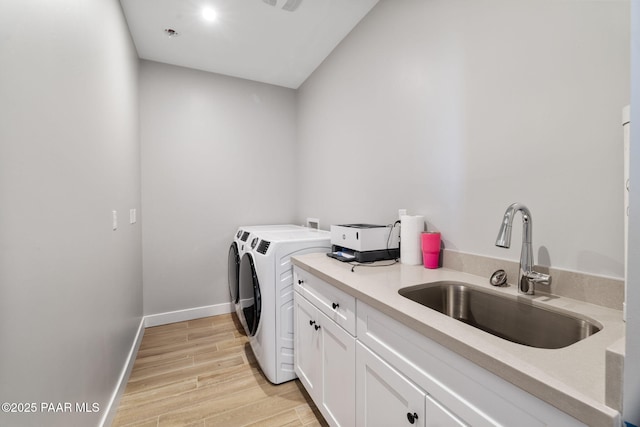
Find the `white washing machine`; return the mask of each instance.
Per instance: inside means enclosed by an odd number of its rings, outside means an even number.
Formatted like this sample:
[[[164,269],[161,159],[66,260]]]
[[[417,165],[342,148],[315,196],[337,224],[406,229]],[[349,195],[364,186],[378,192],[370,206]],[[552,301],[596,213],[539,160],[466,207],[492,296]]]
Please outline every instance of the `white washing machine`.
[[[295,231],[275,231],[254,232],[249,249],[241,258],[239,277],[239,318],[248,336],[252,350],[263,372],[269,381],[278,384],[297,378],[294,371],[293,336],[293,271],[290,256],[319,252],[331,252],[330,233],[326,231],[308,229]]]
[[[240,262],[242,256],[248,248],[251,240],[251,233],[258,231],[269,231],[267,230],[277,231],[307,230],[306,227],[289,224],[279,224],[277,225],[264,225],[242,226],[239,227],[230,246],[228,256],[228,280],[230,296],[232,304],[234,304],[236,313],[238,313],[238,285]]]

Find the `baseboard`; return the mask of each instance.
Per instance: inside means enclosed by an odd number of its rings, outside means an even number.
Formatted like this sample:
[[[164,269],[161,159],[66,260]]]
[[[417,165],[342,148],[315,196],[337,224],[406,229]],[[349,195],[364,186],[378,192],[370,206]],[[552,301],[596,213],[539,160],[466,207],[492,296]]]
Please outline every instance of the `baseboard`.
[[[117,385],[109,401],[103,417],[98,426],[107,427],[111,425],[116,415],[120,399],[125,389],[131,372],[144,334],[145,318],[143,317],[140,321],[138,329],[131,348],[129,352],[124,366],[118,379]]]
[[[224,303],[222,304],[212,305],[193,308],[162,313],[157,314],[147,315],[143,318],[145,322],[144,326],[149,327],[190,320],[223,314],[231,313],[234,309],[232,303]]]
[[[120,399],[125,389],[137,355],[144,333],[144,328],[200,318],[231,313],[234,306],[230,303],[219,304],[156,314],[144,316],[141,320],[133,343],[126,360],[125,364],[118,380],[117,385],[108,404],[103,417],[98,425],[102,427],[107,427],[111,425],[116,415]]]

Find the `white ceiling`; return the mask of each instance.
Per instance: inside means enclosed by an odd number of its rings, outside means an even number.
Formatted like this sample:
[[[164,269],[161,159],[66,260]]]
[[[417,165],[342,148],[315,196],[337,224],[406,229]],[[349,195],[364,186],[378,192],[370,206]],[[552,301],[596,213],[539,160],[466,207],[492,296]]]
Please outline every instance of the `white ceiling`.
[[[287,4],[296,4],[294,0],[271,0],[273,6],[262,0],[120,0],[137,50],[140,58],[243,78],[291,88],[298,88],[340,42],[379,0],[302,0],[295,11],[288,11],[281,8]],[[217,20],[210,22],[203,18],[202,11],[206,6],[217,11]],[[172,29],[179,33],[178,37],[169,37],[164,29]]]

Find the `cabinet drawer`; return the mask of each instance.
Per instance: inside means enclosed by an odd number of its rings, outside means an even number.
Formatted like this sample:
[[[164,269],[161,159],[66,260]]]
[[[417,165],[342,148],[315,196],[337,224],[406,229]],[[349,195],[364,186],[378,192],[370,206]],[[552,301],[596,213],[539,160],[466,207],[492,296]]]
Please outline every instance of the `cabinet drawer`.
[[[324,314],[355,337],[356,331],[356,301],[354,297],[338,289],[319,278],[297,267],[294,267],[294,288],[307,299]]]

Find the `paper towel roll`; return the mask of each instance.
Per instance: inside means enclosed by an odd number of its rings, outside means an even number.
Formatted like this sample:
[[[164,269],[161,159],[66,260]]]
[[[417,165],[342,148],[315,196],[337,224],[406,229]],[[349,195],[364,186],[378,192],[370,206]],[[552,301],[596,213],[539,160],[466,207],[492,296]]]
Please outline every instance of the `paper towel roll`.
[[[419,215],[416,216],[406,215],[401,216],[401,230],[400,234],[401,242],[401,264],[418,265],[422,264],[421,234],[424,230],[424,217]]]

